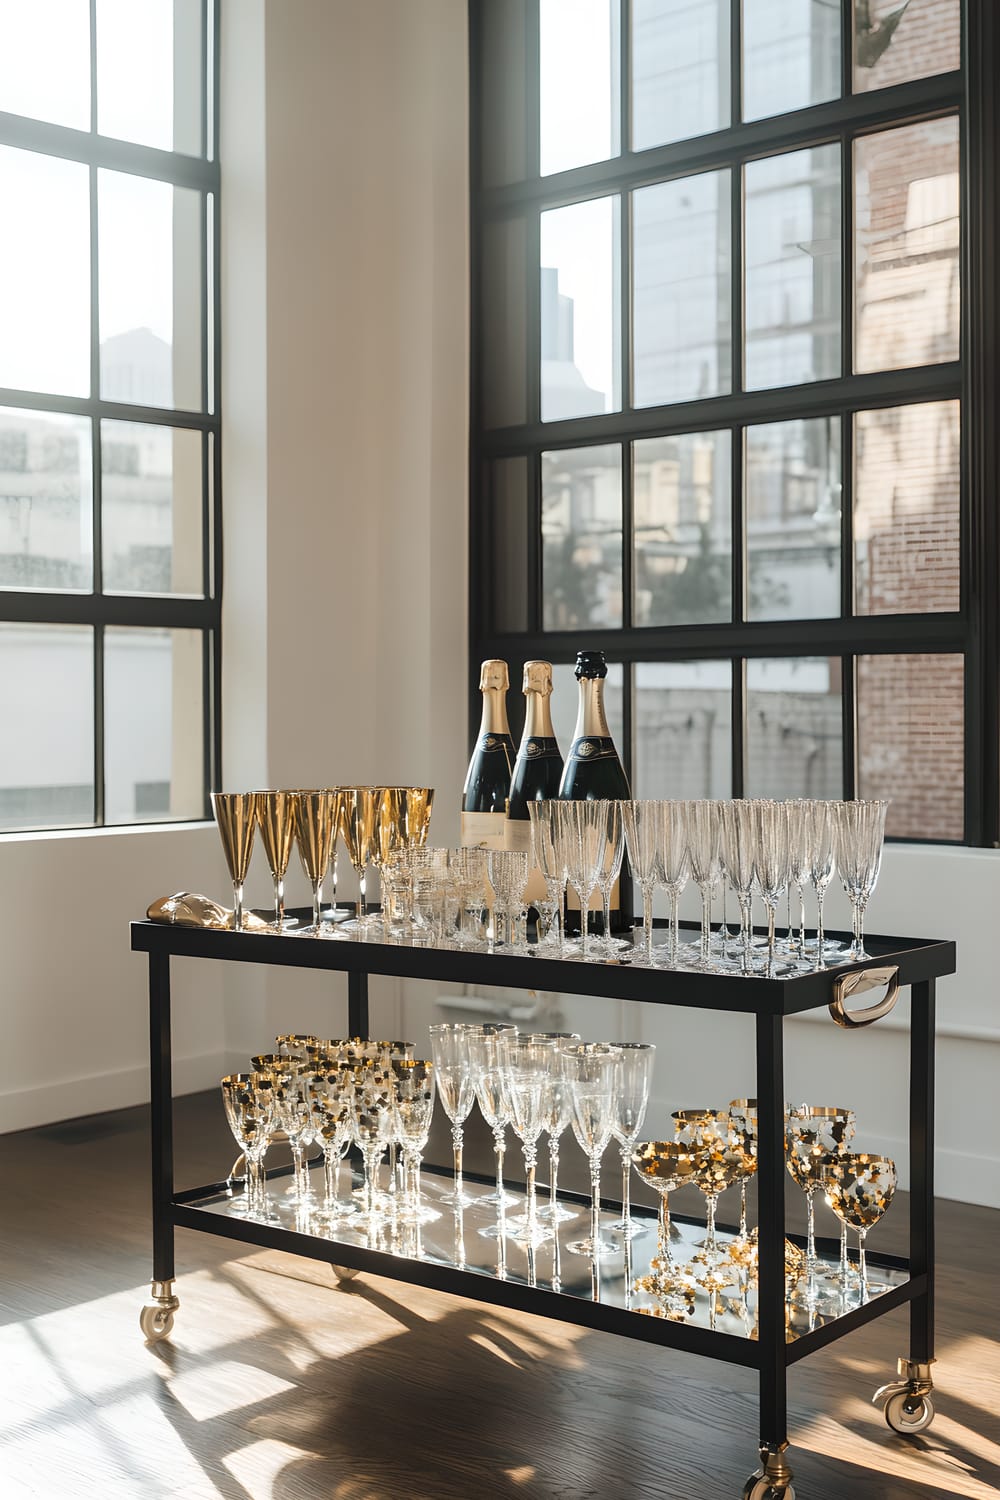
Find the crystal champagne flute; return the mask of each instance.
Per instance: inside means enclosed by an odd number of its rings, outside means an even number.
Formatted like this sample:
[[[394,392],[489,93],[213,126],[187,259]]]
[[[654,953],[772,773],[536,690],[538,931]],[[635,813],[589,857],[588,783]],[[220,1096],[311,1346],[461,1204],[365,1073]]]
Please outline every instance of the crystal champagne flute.
[[[841,879],[852,905],[853,913],[853,944],[847,956],[852,963],[870,958],[864,947],[864,917],[867,903],[876,885],[880,870],[888,801],[849,801],[841,804],[837,828],[836,860]]]
[[[439,1023],[429,1028],[438,1094],[452,1126],[454,1161],[454,1190],[441,1200],[460,1208],[472,1205],[476,1199],[464,1191],[462,1171],[464,1136],[464,1125],[475,1100],[475,1091],[467,1041],[467,1027],[461,1023]]]
[[[547,1101],[546,1117],[543,1128],[549,1139],[549,1158],[550,1174],[549,1203],[538,1210],[540,1217],[554,1223],[572,1219],[578,1215],[558,1202],[558,1175],[561,1137],[570,1123],[571,1106],[567,1081],[558,1054],[554,1059]],[[556,1044],[557,1054],[563,1045],[580,1042],[580,1033],[566,1033],[549,1032],[531,1034],[535,1039]]]
[[[775,928],[778,903],[788,884],[790,871],[788,804],[776,802],[758,802],[753,804],[754,812],[756,843],[755,866],[757,881],[768,917],[767,964],[766,978],[775,978]]]
[[[643,904],[643,940],[642,961],[647,965],[652,963],[653,939],[653,899],[655,886],[660,878],[661,862],[660,846],[663,823],[662,803],[658,801],[645,801],[633,800],[623,804],[623,827],[629,860],[633,876],[640,888]]]
[[[547,924],[545,935],[539,934],[539,944],[547,945],[554,941],[561,953],[563,946],[563,932],[562,911],[565,886],[565,869],[562,863],[558,837],[558,816],[560,804],[554,801],[529,801],[528,808],[531,831],[533,863],[541,872],[546,888],[546,900],[534,902],[539,915]]]
[[[807,832],[809,852],[809,877],[814,889],[817,906],[817,933],[815,943],[815,968],[820,969],[825,966],[827,947],[824,926],[824,905],[826,892],[834,873],[837,823],[839,819],[840,804],[828,801],[814,800],[809,805]]]
[[[213,810],[234,890],[233,928],[238,931],[243,928],[243,890],[251,859],[257,815],[257,796],[255,792],[239,793],[226,793],[212,792],[211,797]]]
[[[688,803],[688,843],[691,877],[699,888],[702,900],[701,942],[699,957],[693,961],[698,968],[711,970],[714,966],[711,956],[711,919],[713,899],[721,878],[721,821],[719,815],[719,804],[703,799]]]
[[[615,1044],[620,1050],[619,1084],[613,1102],[613,1134],[619,1145],[622,1165],[622,1217],[611,1226],[631,1239],[646,1227],[641,1221],[631,1219],[630,1186],[633,1153],[646,1115],[656,1051],[654,1044],[620,1042]]]
[[[295,806],[293,793],[279,790],[263,790],[256,792],[256,816],[261,840],[273,882],[275,915],[273,926],[279,933],[286,924],[284,886],[295,830]]]
[[[594,817],[598,820],[603,837],[599,842],[599,857],[597,867],[597,885],[602,897],[603,917],[603,935],[601,947],[606,957],[614,957],[617,951],[630,945],[623,940],[612,937],[610,911],[613,886],[619,877],[623,860],[624,848],[623,802],[618,800],[601,800],[594,803]]]
[[[756,839],[752,804],[742,800],[735,800],[724,804],[722,812],[723,846],[723,861],[729,883],[736,895],[740,913],[739,962],[740,972],[746,974],[751,972],[753,965],[752,893],[755,876]]]
[[[688,804],[684,802],[669,801],[662,804],[659,881],[666,889],[670,902],[670,929],[666,961],[668,967],[675,968],[678,963],[680,943],[679,938],[679,901],[688,880],[690,872]]]
[[[523,1240],[531,1249],[552,1231],[538,1220],[536,1190],[537,1143],[547,1117],[552,1073],[557,1062],[556,1043],[543,1041],[539,1038],[514,1036],[507,1044],[506,1091],[512,1126],[521,1142],[526,1174],[527,1211],[523,1218],[507,1221],[515,1239]]]
[[[506,1127],[510,1122],[510,1104],[507,1085],[511,1041],[517,1036],[517,1027],[509,1024],[489,1023],[482,1026],[470,1026],[467,1032],[467,1045],[476,1099],[484,1119],[493,1134],[496,1163],[496,1191],[481,1201],[497,1207],[513,1205],[517,1200],[505,1192],[503,1184]],[[491,1224],[483,1233],[496,1232]]]
[[[573,1132],[589,1163],[591,1183],[591,1232],[588,1239],[570,1244],[566,1247],[570,1252],[598,1259],[602,1252],[620,1249],[619,1241],[602,1239],[600,1231],[600,1181],[601,1159],[612,1135],[614,1116],[614,1100],[619,1081],[620,1049],[604,1043],[582,1043],[560,1049],[561,1066],[569,1086]]]

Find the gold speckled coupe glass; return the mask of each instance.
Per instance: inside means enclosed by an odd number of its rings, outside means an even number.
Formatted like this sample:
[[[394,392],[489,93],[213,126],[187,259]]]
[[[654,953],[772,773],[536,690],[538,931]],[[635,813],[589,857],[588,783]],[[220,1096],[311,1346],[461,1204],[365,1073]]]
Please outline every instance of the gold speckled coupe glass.
[[[257,797],[255,792],[232,793],[212,792],[211,797],[213,809],[234,891],[233,929],[240,930],[243,925],[243,890],[251,859],[256,822]]]

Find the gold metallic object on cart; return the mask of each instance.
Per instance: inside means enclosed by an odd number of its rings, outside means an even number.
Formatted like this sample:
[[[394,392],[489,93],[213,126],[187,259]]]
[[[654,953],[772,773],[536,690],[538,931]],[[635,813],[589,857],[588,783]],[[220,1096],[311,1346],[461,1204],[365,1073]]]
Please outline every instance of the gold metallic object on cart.
[[[173,1291],[174,1281],[170,1279],[165,1281],[155,1281],[151,1283],[150,1300],[141,1308],[139,1321],[141,1330],[147,1342],[154,1343],[168,1337],[172,1329],[175,1313],[179,1307],[179,1300]]]
[[[903,1435],[915,1435],[927,1429],[933,1420],[936,1411],[929,1395],[933,1389],[931,1369],[934,1360],[923,1362],[900,1357],[897,1362],[897,1372],[900,1378],[879,1388],[872,1397],[873,1404],[882,1403],[885,1420],[890,1429]]]
[[[836,1023],[846,1029],[854,1029],[866,1026],[888,1014],[895,1006],[899,991],[898,966],[884,966],[855,971],[836,977],[833,987],[834,997],[829,1006],[830,1014]],[[882,1000],[871,1006],[853,1013],[846,1010],[846,1002],[853,997],[881,987],[887,985],[886,993]]]
[[[149,920],[165,924],[213,930],[232,930],[233,912],[208,897],[197,893],[182,891],[168,897],[159,898],[151,903],[147,909],[146,915]],[[243,915],[243,931],[267,931],[269,924],[246,909]]]

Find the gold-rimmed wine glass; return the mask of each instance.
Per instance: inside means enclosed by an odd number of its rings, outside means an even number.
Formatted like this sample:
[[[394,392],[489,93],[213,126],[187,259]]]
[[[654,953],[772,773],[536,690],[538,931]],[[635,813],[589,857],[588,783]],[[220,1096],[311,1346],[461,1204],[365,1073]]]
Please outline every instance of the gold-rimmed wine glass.
[[[268,789],[256,791],[256,816],[260,837],[273,881],[275,913],[273,927],[278,932],[286,925],[284,899],[284,886],[295,830],[295,810],[292,792]]]
[[[350,861],[358,878],[359,892],[355,924],[361,928],[367,921],[366,866],[370,862],[376,820],[382,788],[356,786],[343,789],[344,803],[341,829]]]
[[[872,1293],[867,1274],[866,1247],[867,1233],[884,1215],[894,1195],[897,1179],[895,1162],[890,1158],[867,1153],[842,1153],[824,1174],[823,1183],[829,1204],[845,1226],[849,1225],[857,1231],[859,1239],[859,1261],[860,1297],[863,1304]],[[845,1281],[843,1291],[846,1299],[847,1289]],[[876,1293],[885,1288],[875,1288]]]
[[[232,927],[241,931],[243,924],[243,890],[251,859],[256,821],[257,794],[253,792],[235,793],[212,792],[211,797],[213,810],[234,890],[234,907]]]
[[[308,930],[319,936],[322,932],[322,886],[330,860],[332,843],[335,836],[334,817],[334,794],[328,790],[309,790],[293,792],[295,815],[295,835],[303,868],[312,888],[313,898],[313,922]]]
[[[815,1297],[815,1284],[820,1265],[815,1246],[815,1224],[814,1199],[828,1169],[835,1160],[844,1154],[855,1133],[856,1121],[854,1112],[847,1107],[831,1106],[812,1106],[804,1104],[787,1108],[785,1123],[786,1163],[791,1176],[807,1196],[807,1238],[806,1257],[807,1291],[810,1297]],[[842,1237],[842,1263],[846,1255],[846,1229]]]

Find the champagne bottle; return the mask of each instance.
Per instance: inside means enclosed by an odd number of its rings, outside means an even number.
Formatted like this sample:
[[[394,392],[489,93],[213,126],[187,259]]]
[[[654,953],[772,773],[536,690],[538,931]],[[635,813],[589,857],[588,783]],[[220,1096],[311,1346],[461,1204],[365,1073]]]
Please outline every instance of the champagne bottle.
[[[492,658],[482,663],[480,681],[483,704],[481,726],[469,765],[463,793],[461,824],[461,841],[463,846],[503,848],[504,826],[514,758],[514,749],[507,718],[506,701],[509,679],[507,662]]]
[[[557,799],[563,768],[563,761],[551,722],[550,701],[553,688],[551,662],[529,661],[524,665],[522,689],[527,703],[524,729],[513,772],[505,833],[505,848],[531,852],[531,828],[528,811],[530,801]],[[528,904],[545,897],[545,883],[540,871],[535,866],[530,870],[526,898]]]
[[[604,653],[599,651],[580,651],[577,656],[575,675],[579,684],[579,706],[573,741],[565,766],[559,790],[559,799],[576,801],[603,800],[628,800],[631,796],[628,780],[608,727],[603,698],[607,667]],[[627,861],[624,857],[621,874],[612,891],[611,916],[612,931],[630,930],[632,915],[631,884]],[[575,895],[569,891],[568,906],[570,929],[574,921],[573,910],[580,910]],[[600,897],[596,892],[590,909],[600,909]]]

